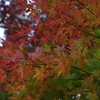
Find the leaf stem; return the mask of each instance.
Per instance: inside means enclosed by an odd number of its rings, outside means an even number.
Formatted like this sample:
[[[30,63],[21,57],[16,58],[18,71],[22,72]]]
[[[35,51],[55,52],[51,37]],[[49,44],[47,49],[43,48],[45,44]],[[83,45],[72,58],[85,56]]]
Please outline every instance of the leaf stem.
[[[92,74],[82,69],[78,68],[74,66],[71,67],[77,70],[79,70],[85,73],[90,76]]]

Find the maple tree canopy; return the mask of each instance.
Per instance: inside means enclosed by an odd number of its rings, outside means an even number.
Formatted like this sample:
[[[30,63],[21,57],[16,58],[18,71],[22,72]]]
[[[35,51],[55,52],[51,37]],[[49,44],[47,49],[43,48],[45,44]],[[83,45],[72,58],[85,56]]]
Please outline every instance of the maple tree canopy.
[[[0,100],[100,100],[100,0],[32,0],[27,3],[26,0],[0,0],[0,27],[5,28],[6,40],[2,40],[2,47],[0,47]],[[9,1],[9,5],[5,4]]]

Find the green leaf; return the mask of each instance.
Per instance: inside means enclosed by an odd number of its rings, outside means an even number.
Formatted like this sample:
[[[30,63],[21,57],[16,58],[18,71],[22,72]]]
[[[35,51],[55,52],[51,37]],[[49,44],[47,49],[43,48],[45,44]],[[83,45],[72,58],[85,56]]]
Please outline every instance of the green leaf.
[[[100,29],[98,28],[96,29],[95,30],[95,34],[96,36],[100,36]]]
[[[43,48],[44,52],[50,52],[51,50],[50,46],[46,43],[44,45],[43,43]]]
[[[97,77],[99,77],[100,75],[100,70],[95,70],[92,72],[92,76]]]
[[[0,100],[8,100],[8,96],[6,92],[0,91]]]
[[[100,49],[96,49],[98,50],[95,50],[94,56],[97,58],[100,58]]]
[[[46,100],[54,100],[54,96],[55,94],[54,89],[51,89],[45,93],[46,97]]]
[[[75,78],[75,73],[71,73],[73,74],[69,73],[67,77],[69,78],[67,79],[71,79]]]
[[[21,98],[23,98],[27,96],[28,92],[25,90],[24,90],[20,92]]]

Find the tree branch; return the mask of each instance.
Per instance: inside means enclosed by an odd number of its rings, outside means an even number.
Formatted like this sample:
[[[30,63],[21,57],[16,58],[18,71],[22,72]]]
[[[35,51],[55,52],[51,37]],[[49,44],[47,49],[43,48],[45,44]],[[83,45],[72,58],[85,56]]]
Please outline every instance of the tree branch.
[[[97,36],[85,31],[73,24],[70,24],[79,30],[85,33],[87,33],[87,34],[99,39],[100,39],[100,36]]]
[[[84,80],[81,78],[73,78],[71,79],[66,79],[71,81],[72,80]]]
[[[90,76],[92,74],[82,69],[72,66],[72,68],[77,69],[75,70],[79,70],[85,73]]]
[[[88,7],[79,0],[77,0],[81,5],[87,9],[90,13],[96,17],[98,17],[94,14],[95,13],[88,8]]]

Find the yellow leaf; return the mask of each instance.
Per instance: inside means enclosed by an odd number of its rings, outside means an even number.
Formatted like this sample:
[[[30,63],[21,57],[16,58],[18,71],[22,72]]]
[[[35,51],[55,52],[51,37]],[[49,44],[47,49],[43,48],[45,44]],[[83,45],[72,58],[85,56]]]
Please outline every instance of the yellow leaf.
[[[22,52],[24,50],[22,46],[19,46],[19,50]]]
[[[37,68],[33,71],[35,71],[35,76],[34,74],[33,78],[37,78],[36,79],[41,81],[42,82],[46,77],[47,73],[49,73],[45,68],[44,66],[41,66],[41,68]]]

